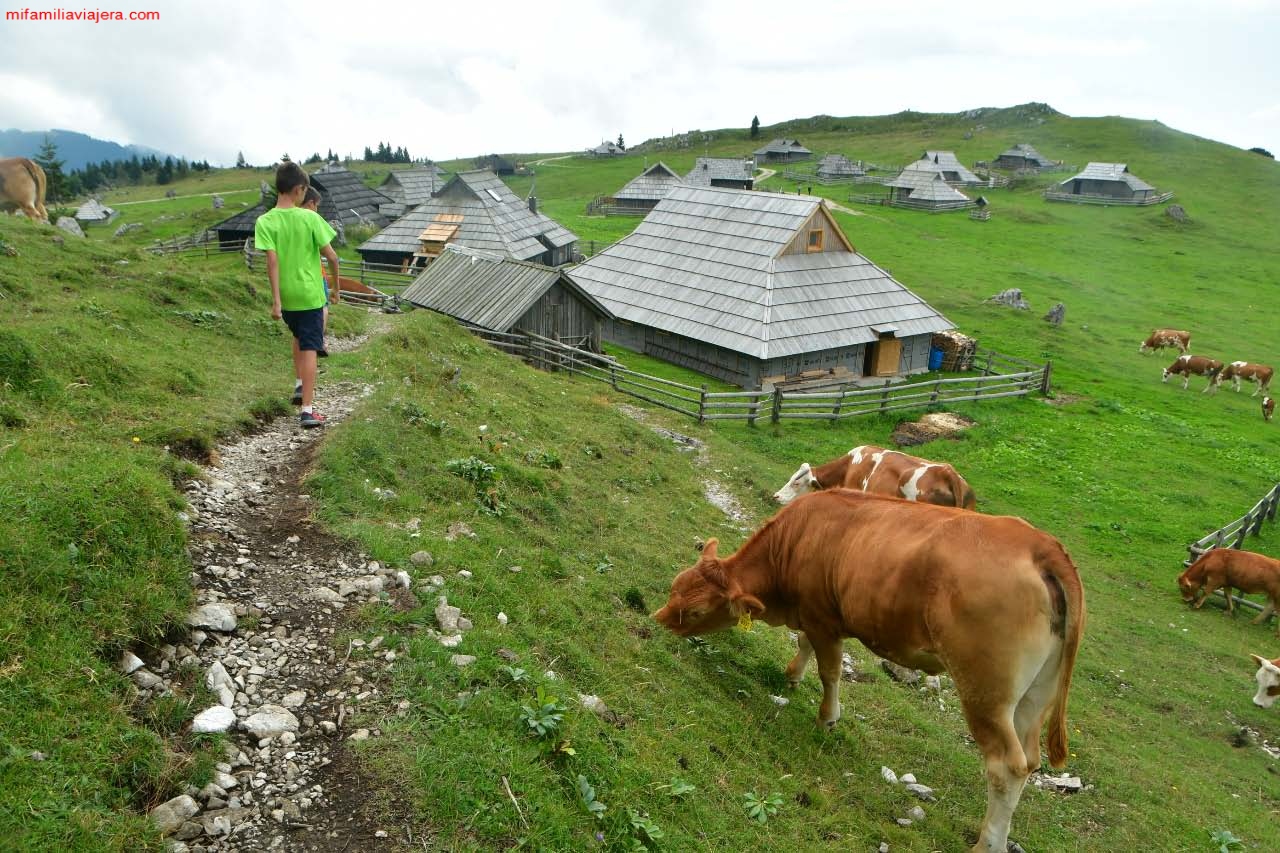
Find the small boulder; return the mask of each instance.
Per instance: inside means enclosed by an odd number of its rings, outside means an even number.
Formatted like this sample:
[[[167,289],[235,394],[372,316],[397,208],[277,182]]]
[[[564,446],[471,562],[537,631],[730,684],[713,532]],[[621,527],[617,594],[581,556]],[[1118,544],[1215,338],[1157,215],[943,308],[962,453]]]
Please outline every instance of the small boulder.
[[[233,632],[238,624],[232,605],[224,603],[209,603],[201,606],[188,615],[187,624],[192,627],[209,629],[224,632]]]
[[[84,238],[85,234],[76,220],[70,217],[62,216],[56,220],[56,227],[73,236]]]
[[[434,558],[429,552],[420,550],[414,553],[410,556],[410,562],[416,566],[432,566],[434,563]]]
[[[144,662],[131,652],[125,651],[122,655],[119,665],[121,672],[126,675],[131,674],[144,666]]]
[[[472,665],[477,661],[475,655],[455,654],[451,656],[451,663],[457,667],[462,668]]]
[[[261,706],[257,712],[243,721],[240,725],[258,739],[275,737],[286,732],[297,732],[301,724],[292,712],[281,706],[268,704]]]
[[[158,806],[151,810],[150,816],[161,835],[169,835],[175,832],[189,819],[199,812],[199,807],[196,801],[190,796],[185,794],[174,798]]]
[[[229,707],[220,704],[211,707],[196,715],[192,722],[192,733],[216,733],[228,731],[234,724],[236,719],[234,711]]]

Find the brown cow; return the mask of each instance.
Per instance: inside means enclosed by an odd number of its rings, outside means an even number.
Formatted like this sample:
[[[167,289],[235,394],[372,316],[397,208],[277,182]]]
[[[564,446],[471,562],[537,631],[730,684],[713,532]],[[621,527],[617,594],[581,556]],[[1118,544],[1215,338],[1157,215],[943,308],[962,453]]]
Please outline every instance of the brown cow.
[[[46,185],[46,178],[43,170],[38,164],[27,158],[12,157],[0,159],[0,210],[7,211],[19,209],[27,216],[35,221],[48,223],[48,214],[44,204]]]
[[[1258,690],[1253,700],[1254,704],[1263,708],[1270,708],[1280,695],[1280,657],[1269,661],[1258,655],[1250,655],[1259,668],[1255,675],[1258,686]]]
[[[1272,418],[1275,406],[1273,398],[1266,396],[1262,402],[1262,413],[1265,421],[1270,422]]]
[[[1236,393],[1241,390],[1240,379],[1257,383],[1257,387],[1251,396],[1257,396],[1258,392],[1269,393],[1269,385],[1273,375],[1273,368],[1265,365],[1236,361],[1227,365],[1218,375],[1215,383],[1219,385],[1225,380],[1230,380]]]
[[[1178,357],[1172,365],[1163,371],[1162,382],[1166,382],[1170,375],[1184,375],[1183,391],[1187,389],[1191,374],[1206,376],[1208,381],[1203,393],[1216,392],[1217,388],[1216,380],[1223,368],[1223,362],[1202,356],[1184,355]]]
[[[1189,349],[1190,335],[1189,331],[1169,329],[1155,329],[1151,334],[1140,346],[1140,352],[1154,351],[1164,347],[1175,347],[1179,349],[1180,353],[1185,354]]]
[[[1251,623],[1256,624],[1265,620],[1280,607],[1280,561],[1257,553],[1227,548],[1216,548],[1202,555],[1177,578],[1184,602],[1193,603],[1198,610],[1207,598],[1220,588],[1224,589],[1228,613],[1234,613],[1231,591],[1234,587],[1244,593],[1264,593],[1268,599],[1267,605]]]
[[[836,459],[814,468],[805,462],[782,488],[773,495],[775,501],[784,505],[804,493],[823,489],[841,487],[900,497],[915,501],[974,509],[976,502],[973,490],[950,464],[935,462],[873,445],[863,445]]]
[[[995,516],[835,488],[808,495],[782,508],[733,555],[720,560],[715,540],[708,541],[697,564],[675,576],[667,603],[653,617],[678,636],[701,635],[755,618],[799,631],[799,651],[785,670],[791,684],[799,684],[811,655],[816,656],[823,689],[818,721],[830,728],[840,717],[839,692],[843,637],[856,637],[872,651],[902,665],[952,675],[971,734],[984,755],[988,787],[987,810],[975,851],[1005,851],[1011,817],[1030,772],[1041,766],[1040,737],[1047,719],[1049,759],[1058,768],[1067,758],[1066,705],[1071,676],[1085,620],[1083,590],[1076,570],[1060,542],[1017,518]]]

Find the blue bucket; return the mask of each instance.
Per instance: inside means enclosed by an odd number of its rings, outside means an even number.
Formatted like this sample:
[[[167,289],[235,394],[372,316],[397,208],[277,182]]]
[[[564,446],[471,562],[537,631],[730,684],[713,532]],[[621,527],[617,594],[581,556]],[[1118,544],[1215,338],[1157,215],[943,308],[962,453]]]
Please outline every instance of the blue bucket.
[[[928,365],[929,370],[934,371],[939,370],[943,362],[944,354],[943,350],[935,347],[930,350]]]

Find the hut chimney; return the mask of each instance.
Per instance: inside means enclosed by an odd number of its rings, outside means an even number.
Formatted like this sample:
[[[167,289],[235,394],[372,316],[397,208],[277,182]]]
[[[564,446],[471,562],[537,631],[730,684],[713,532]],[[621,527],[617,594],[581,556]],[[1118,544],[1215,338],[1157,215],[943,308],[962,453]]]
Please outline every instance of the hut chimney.
[[[538,213],[538,200],[536,196],[530,195],[528,198],[528,207],[531,213]]]

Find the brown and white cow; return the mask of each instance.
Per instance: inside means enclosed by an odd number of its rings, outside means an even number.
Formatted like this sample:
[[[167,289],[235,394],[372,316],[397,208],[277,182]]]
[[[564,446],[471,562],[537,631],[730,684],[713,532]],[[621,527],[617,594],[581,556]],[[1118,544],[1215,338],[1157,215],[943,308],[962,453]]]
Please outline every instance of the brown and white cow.
[[[1236,393],[1241,390],[1241,379],[1255,383],[1259,385],[1251,396],[1257,396],[1258,392],[1269,393],[1269,387],[1273,374],[1273,368],[1265,365],[1236,361],[1226,365],[1216,378],[1216,384],[1220,384],[1225,380],[1230,380]]]
[[[44,204],[46,184],[46,177],[44,171],[38,164],[27,158],[12,157],[0,159],[0,210],[5,211],[20,210],[27,216],[35,221],[48,223],[48,214]]]
[[[1275,400],[1267,395],[1262,402],[1262,413],[1265,421],[1270,422],[1273,416],[1275,405]]]
[[[1253,699],[1254,704],[1262,708],[1270,708],[1280,695],[1280,658],[1268,660],[1258,655],[1251,655],[1252,660],[1259,666],[1255,676],[1258,686],[1258,690]]]
[[[1151,334],[1140,346],[1140,352],[1155,351],[1164,347],[1174,347],[1179,349],[1180,353],[1184,354],[1189,350],[1190,336],[1190,331],[1167,329],[1155,329]]]
[[[1076,569],[1060,542],[1018,518],[993,516],[844,489],[809,494],[782,508],[733,555],[719,559],[715,539],[708,542],[696,564],[675,576],[668,601],[653,618],[682,638],[722,630],[753,618],[799,631],[799,650],[785,670],[789,683],[799,684],[811,656],[815,656],[824,691],[818,721],[830,728],[840,717],[839,693],[843,638],[856,637],[873,652],[905,666],[952,676],[972,735],[984,756],[987,779],[987,810],[975,851],[1005,853],[1010,821],[1029,773],[1041,766],[1040,735],[1047,722],[1050,764],[1059,768],[1067,758],[1066,700],[1085,620],[1084,595]]]
[[[1178,577],[1178,584],[1184,601],[1200,609],[1207,598],[1220,588],[1224,590],[1228,613],[1235,612],[1231,591],[1234,587],[1244,593],[1264,593],[1269,601],[1252,623],[1256,624],[1265,620],[1280,607],[1280,561],[1257,553],[1227,548],[1216,548],[1202,555]]]
[[[1164,369],[1161,382],[1166,382],[1171,375],[1180,375],[1184,376],[1183,390],[1187,389],[1191,374],[1207,376],[1208,382],[1203,392],[1217,391],[1216,380],[1223,368],[1223,362],[1202,356],[1184,355],[1178,357],[1171,366]]]
[[[872,445],[863,445],[852,449],[848,453],[815,468],[804,462],[782,488],[773,494],[775,502],[785,505],[800,495],[812,491],[840,487],[900,497],[908,500],[974,509],[976,501],[972,488],[951,465],[932,461]]]

